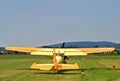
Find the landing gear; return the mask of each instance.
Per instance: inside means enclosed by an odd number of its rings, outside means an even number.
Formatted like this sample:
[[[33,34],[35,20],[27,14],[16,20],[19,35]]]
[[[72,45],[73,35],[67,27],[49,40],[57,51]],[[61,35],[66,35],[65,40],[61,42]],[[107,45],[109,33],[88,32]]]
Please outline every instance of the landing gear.
[[[84,75],[85,75],[85,70],[83,69],[81,74]]]
[[[56,70],[54,70],[54,74],[57,74],[59,72]]]

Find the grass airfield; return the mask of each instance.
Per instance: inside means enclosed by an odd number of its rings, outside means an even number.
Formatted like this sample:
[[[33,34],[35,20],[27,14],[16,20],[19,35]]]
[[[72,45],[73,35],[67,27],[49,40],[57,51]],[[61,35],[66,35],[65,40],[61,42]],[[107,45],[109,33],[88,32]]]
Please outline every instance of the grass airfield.
[[[40,63],[52,63],[52,59],[48,57],[44,56],[40,56],[22,55],[13,54],[11,55],[0,55],[0,81],[120,81],[120,55],[92,55],[88,56],[70,57],[68,64],[69,63],[73,63],[77,62],[80,68],[79,70],[60,71],[56,74],[54,74],[54,71],[45,71],[35,70],[31,70],[30,67],[33,62]],[[81,69],[85,69],[85,75],[82,75]],[[117,66],[114,68],[116,69],[112,69],[113,65]]]

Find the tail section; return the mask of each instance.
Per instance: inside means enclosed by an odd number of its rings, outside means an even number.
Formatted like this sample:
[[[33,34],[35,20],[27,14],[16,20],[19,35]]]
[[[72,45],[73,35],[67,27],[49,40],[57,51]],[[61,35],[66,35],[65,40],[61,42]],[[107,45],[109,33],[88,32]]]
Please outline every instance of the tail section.
[[[79,69],[79,65],[78,67],[77,63],[73,64],[58,64],[57,68],[58,66],[58,70],[68,70],[75,69]]]
[[[53,51],[54,51],[53,55],[54,53],[53,57],[54,65],[54,69],[58,70],[57,69],[57,63],[56,56],[56,52],[54,48]]]
[[[33,63],[30,68],[33,69],[45,70],[49,70],[53,69],[54,65],[55,64],[39,64]]]
[[[54,63],[52,64],[38,64],[34,63],[31,65],[31,69],[35,69],[44,70],[66,70],[75,69],[79,69],[79,65],[78,67],[77,63],[73,64],[57,64],[56,53],[55,49],[53,49],[54,53],[53,54],[53,59]]]
[[[73,64],[59,64],[56,66],[53,64],[39,64],[33,63],[30,68],[33,69],[46,70],[68,70],[75,69],[79,69],[79,65],[78,67],[77,63]],[[56,69],[56,67],[57,67],[57,68]]]

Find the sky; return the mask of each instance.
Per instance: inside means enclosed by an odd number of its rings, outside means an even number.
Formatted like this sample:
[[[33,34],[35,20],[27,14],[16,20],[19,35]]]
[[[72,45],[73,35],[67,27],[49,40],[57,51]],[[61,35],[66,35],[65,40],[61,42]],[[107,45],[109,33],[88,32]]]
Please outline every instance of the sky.
[[[119,35],[120,29],[120,0],[0,0],[0,46],[25,46],[34,47],[39,46],[48,45],[65,42],[86,41],[109,41],[113,42],[120,43],[120,39]]]

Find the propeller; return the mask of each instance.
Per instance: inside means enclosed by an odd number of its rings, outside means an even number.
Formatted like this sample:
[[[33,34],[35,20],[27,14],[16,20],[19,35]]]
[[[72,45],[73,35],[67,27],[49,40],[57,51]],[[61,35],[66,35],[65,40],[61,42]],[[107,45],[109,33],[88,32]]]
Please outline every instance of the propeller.
[[[62,48],[64,48],[65,44],[65,43],[64,41],[61,47]]]

